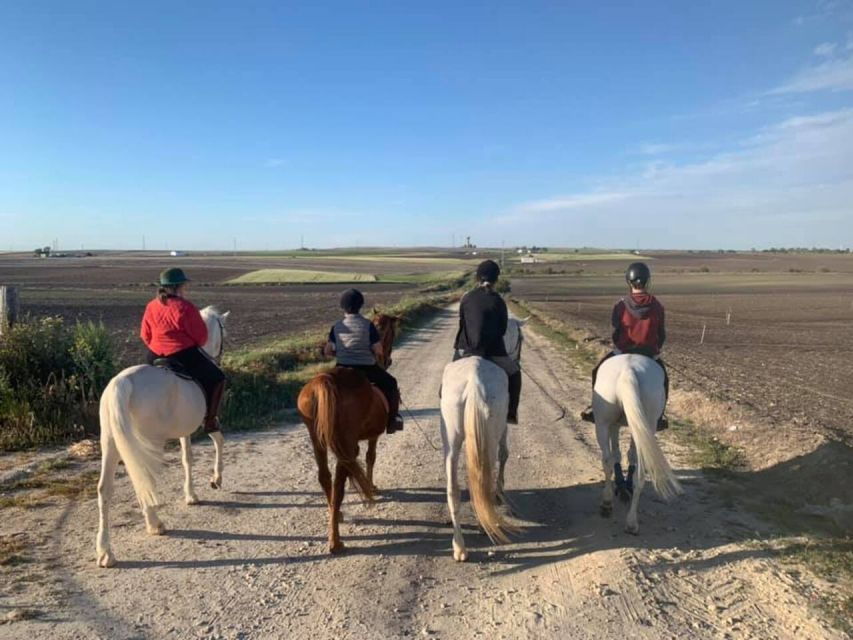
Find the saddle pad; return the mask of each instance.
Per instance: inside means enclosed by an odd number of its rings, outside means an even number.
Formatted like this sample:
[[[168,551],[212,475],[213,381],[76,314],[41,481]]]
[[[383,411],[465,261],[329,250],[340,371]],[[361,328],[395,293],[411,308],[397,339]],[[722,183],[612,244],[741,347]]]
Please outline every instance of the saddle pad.
[[[378,397],[385,409],[386,413],[390,413],[390,407],[387,399],[380,389],[375,385],[371,385],[375,395]]]

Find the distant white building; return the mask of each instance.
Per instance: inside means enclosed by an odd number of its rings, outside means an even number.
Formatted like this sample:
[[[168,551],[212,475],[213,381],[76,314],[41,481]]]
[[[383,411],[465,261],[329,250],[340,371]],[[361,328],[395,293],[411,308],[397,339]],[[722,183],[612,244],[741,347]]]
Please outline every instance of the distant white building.
[[[173,257],[184,257],[188,255],[186,251],[175,250],[171,250],[170,255]]]
[[[522,257],[520,261],[523,264],[535,264],[544,262],[533,254],[529,254]]]

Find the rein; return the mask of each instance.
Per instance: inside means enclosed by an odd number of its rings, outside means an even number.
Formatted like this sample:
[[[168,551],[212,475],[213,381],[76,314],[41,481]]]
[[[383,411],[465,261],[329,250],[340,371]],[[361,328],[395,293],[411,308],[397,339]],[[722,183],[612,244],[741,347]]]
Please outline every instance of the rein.
[[[558,422],[564,419],[568,412],[567,408],[557,401],[551,393],[534,377],[523,367],[519,361],[518,365],[521,370],[540,390],[560,411],[560,415],[552,422]]]
[[[408,406],[401,398],[401,404],[420,432],[424,439],[434,451],[442,451],[439,447],[435,446],[430,438]]]

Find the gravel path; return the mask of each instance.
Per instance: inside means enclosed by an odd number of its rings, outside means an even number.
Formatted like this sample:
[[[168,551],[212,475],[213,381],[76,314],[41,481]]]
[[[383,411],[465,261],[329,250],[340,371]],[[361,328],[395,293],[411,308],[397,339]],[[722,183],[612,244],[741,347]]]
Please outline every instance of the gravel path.
[[[437,394],[442,369],[449,357],[455,321],[447,311],[396,350],[393,371],[423,432],[409,419],[404,432],[380,439],[376,481],[383,493],[375,506],[365,508],[351,492],[344,505],[346,523],[341,527],[348,553],[332,558],[326,552],[326,512],[307,435],[300,425],[285,425],[274,431],[229,437],[226,447],[224,489],[218,493],[206,486],[213,450],[204,442],[196,446],[196,483],[202,506],[183,505],[178,454],[173,451],[161,488],[166,504],[160,515],[170,531],[166,537],[147,537],[127,477],[120,471],[113,511],[113,546],[120,564],[113,570],[97,569],[93,553],[98,514],[95,501],[62,501],[39,509],[4,509],[0,535],[23,534],[32,544],[29,562],[3,568],[0,592],[0,618],[11,610],[32,611],[35,617],[0,625],[0,638],[52,639],[73,638],[213,638],[362,639],[412,637],[459,638],[838,638],[809,606],[811,585],[781,569],[771,555],[747,540],[761,532],[763,524],[738,511],[721,485],[680,463],[685,458],[665,434],[662,440],[686,487],[686,494],[672,504],[661,503],[648,489],[641,504],[639,537],[623,533],[625,509],[617,504],[612,519],[597,514],[602,475],[592,427],[572,418],[588,397],[588,383],[554,355],[543,339],[529,332],[523,364],[541,384],[570,408],[570,417],[555,423],[560,410],[528,379],[525,384],[521,426],[511,428],[507,486],[523,531],[512,545],[493,548],[478,531],[467,503],[464,511],[471,559],[463,565],[452,561],[441,453]]]

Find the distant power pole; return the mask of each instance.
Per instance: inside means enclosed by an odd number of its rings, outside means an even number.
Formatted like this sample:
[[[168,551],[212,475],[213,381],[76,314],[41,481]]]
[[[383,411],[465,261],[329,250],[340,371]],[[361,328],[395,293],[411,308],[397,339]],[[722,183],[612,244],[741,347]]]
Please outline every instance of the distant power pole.
[[[300,249],[303,250],[305,249],[304,236],[304,234],[300,236]]]

